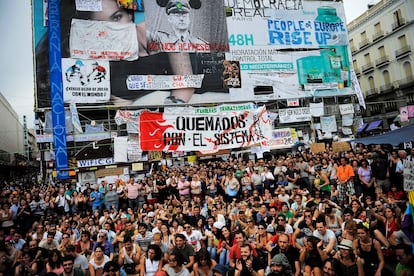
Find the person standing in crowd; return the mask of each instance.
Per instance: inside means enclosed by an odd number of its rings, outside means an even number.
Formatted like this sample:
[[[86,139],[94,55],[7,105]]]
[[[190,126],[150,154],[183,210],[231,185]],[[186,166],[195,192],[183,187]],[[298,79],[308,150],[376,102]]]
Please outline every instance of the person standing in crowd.
[[[138,196],[139,184],[135,182],[133,178],[130,178],[127,183],[125,189],[128,200],[128,207],[133,209],[134,211],[137,207],[138,209],[138,202],[137,200]]]
[[[372,175],[373,179],[374,177],[374,183],[377,189],[381,189],[383,193],[387,193],[389,189],[391,183],[389,178],[390,174],[389,167],[386,160],[380,158],[380,156],[377,152],[372,154],[373,161],[370,166],[371,167]]]
[[[348,160],[344,157],[340,157],[340,166],[338,166],[337,173],[338,182],[339,198],[338,197],[339,201],[343,203],[348,202],[348,198],[355,193],[353,182],[354,173],[352,167],[348,164]]]

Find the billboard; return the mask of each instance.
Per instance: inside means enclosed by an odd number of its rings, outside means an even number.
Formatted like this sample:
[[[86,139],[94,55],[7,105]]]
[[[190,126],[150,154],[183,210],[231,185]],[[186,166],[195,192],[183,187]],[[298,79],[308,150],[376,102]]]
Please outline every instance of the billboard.
[[[107,104],[119,106],[157,106],[179,104],[227,103],[245,101],[260,101],[303,98],[313,96],[328,96],[354,94],[351,84],[351,63],[343,4],[339,2],[321,1],[289,1],[269,0],[257,1],[213,0],[207,1],[191,0],[139,1],[141,9],[127,9],[114,0],[78,1],[60,0],[61,51],[64,61],[62,66],[64,99],[65,103],[88,104]],[[48,19],[45,14],[46,0],[33,0],[34,18],[34,35],[36,59],[37,108],[51,107],[48,48],[46,26]],[[65,81],[66,70],[71,70],[68,61],[86,64],[79,71],[91,70],[97,64],[105,68],[104,72],[95,71],[93,78],[87,78],[89,73],[83,72],[83,80],[74,70],[74,76],[79,82],[74,90],[73,84]]]

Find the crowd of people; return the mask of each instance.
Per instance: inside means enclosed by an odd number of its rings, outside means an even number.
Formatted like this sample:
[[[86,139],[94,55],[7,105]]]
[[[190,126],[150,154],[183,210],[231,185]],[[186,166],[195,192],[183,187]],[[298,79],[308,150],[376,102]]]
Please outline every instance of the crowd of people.
[[[4,181],[1,197],[0,227],[0,275],[158,275],[179,276],[224,275],[272,275],[377,275],[414,275],[414,266],[412,260],[412,219],[405,211],[411,207],[403,185],[403,162],[414,162],[414,149],[386,151],[379,146],[369,149],[361,146],[352,151],[337,153],[328,148],[326,152],[315,154],[307,151],[278,155],[256,160],[245,160],[231,156],[225,161],[209,161],[177,167],[161,167],[141,177],[132,176],[126,181],[117,178],[112,184],[104,180],[97,183],[46,183],[31,181]]]

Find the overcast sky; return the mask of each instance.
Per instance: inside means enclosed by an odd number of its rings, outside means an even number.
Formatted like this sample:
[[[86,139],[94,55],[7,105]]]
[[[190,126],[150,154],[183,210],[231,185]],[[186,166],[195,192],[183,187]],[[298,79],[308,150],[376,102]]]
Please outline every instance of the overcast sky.
[[[0,91],[7,99],[18,114],[21,122],[24,114],[27,116],[28,128],[33,127],[34,115],[33,111],[34,103],[34,90],[33,69],[32,46],[31,19],[31,0],[0,0],[0,36],[3,40],[0,44],[0,56],[1,60],[0,73]],[[374,0],[344,0],[345,11],[348,23],[367,10],[367,4]]]

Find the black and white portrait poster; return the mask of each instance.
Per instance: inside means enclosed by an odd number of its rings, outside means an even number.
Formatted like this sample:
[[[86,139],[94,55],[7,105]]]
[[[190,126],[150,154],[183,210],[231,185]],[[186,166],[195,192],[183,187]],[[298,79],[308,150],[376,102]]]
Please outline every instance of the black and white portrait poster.
[[[227,28],[224,5],[223,0],[166,0],[162,1],[144,0],[145,12],[145,18],[147,33],[147,47],[149,52],[194,52],[205,53],[218,51],[223,52],[229,51]]]

